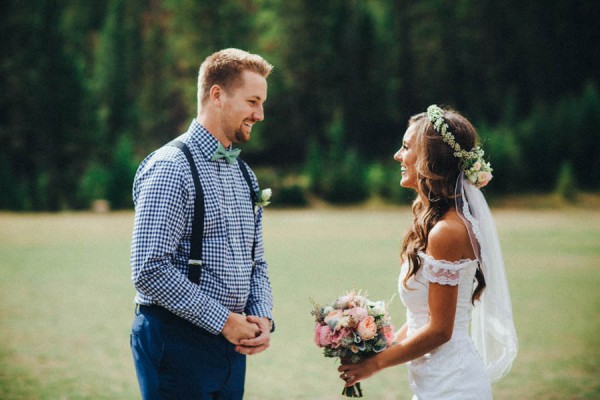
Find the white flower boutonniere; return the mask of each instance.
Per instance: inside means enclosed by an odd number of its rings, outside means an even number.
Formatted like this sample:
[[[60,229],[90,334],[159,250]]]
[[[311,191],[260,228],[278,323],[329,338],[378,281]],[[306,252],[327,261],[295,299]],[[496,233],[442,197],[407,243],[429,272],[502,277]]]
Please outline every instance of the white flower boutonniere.
[[[272,191],[269,187],[265,189],[261,190],[257,193],[257,199],[256,206],[259,206],[264,207],[270,204],[270,199],[272,195]]]

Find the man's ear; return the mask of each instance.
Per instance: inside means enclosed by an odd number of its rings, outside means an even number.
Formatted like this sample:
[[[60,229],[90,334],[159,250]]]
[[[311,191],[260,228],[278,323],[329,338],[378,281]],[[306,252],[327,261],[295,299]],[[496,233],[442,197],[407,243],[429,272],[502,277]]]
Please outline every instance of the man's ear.
[[[210,88],[209,95],[209,100],[214,103],[218,105],[222,104],[221,103],[221,100],[224,92],[222,88],[219,85],[215,84]]]

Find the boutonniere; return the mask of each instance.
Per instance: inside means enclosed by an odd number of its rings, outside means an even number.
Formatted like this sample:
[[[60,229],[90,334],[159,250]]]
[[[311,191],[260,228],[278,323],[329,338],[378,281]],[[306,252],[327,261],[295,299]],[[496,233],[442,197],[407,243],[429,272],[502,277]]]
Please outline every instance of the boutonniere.
[[[272,194],[272,190],[269,188],[268,188],[258,191],[257,196],[257,200],[255,205],[258,206],[264,207],[270,204],[270,199]]]

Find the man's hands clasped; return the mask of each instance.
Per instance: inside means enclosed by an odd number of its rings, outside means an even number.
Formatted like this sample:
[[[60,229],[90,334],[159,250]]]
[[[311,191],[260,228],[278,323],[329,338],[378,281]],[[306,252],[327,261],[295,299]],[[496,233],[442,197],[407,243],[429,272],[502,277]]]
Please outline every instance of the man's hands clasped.
[[[264,317],[251,316],[247,316],[231,312],[222,330],[223,336],[230,342],[236,346],[235,350],[241,354],[250,355],[257,354],[267,349],[270,343],[270,333],[271,323],[269,319]]]

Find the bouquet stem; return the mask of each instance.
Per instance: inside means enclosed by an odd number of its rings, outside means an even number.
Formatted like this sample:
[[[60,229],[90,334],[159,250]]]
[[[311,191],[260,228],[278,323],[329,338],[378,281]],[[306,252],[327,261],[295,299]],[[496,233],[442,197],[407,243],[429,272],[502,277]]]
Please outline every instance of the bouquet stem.
[[[341,394],[347,397],[358,398],[362,398],[363,396],[361,387],[360,382],[358,382],[352,386],[348,387],[344,387],[344,388]]]

